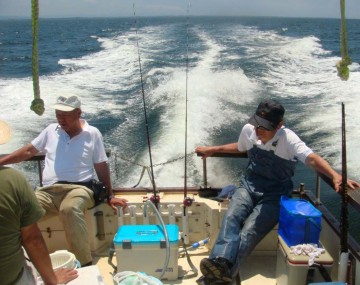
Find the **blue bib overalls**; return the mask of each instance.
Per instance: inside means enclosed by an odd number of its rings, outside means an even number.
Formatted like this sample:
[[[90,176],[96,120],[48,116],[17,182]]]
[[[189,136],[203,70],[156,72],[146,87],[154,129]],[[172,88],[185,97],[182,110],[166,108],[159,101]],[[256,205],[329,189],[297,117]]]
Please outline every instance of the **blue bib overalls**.
[[[296,161],[286,160],[275,155],[274,151],[276,147],[276,142],[273,150],[268,151],[260,149],[255,146],[248,151],[249,163],[245,175],[241,179],[240,187],[235,191],[230,201],[229,207],[223,220],[220,232],[209,257],[211,258],[222,257],[227,259],[234,265],[231,271],[234,277],[237,273],[241,264],[265,235],[278,223],[280,206],[280,199],[281,195],[290,195],[293,189],[293,184],[291,178],[294,174]]]

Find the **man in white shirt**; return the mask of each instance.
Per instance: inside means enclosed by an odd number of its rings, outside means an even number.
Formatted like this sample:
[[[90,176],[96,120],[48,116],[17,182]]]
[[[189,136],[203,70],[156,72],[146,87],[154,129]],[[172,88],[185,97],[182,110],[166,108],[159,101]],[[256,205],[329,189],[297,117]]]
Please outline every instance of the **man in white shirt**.
[[[116,206],[126,207],[127,200],[113,197],[112,188],[106,153],[104,147],[102,136],[98,129],[88,124],[85,120],[81,119],[81,103],[77,96],[64,97],[60,96],[54,106],[57,122],[48,126],[30,143],[10,154],[0,158],[0,165],[11,164],[23,161],[33,156],[39,152],[45,152],[45,164],[43,172],[43,187],[37,188],[36,195],[42,207],[46,210],[45,219],[55,215],[59,215],[64,227],[66,238],[71,250],[83,266],[92,265],[92,259],[88,237],[88,232],[84,214],[85,210],[95,205],[94,196],[91,187],[91,180],[97,177],[109,190],[108,203],[116,213]]]
[[[274,100],[263,100],[255,112],[241,131],[238,142],[217,146],[200,146],[196,148],[196,152],[204,154],[203,159],[216,152],[231,153],[243,152],[248,154],[249,162],[245,173],[240,182],[240,187],[235,190],[232,196],[228,211],[224,217],[220,232],[209,257],[202,260],[200,264],[200,269],[203,275],[196,283],[204,285],[230,284],[238,272],[241,265],[254,248],[261,240],[278,222],[280,207],[280,199],[282,195],[289,196],[294,188],[291,178],[294,174],[296,161],[300,161],[312,167],[317,171],[324,174],[332,180],[336,191],[339,191],[342,180],[342,176],[335,171],[331,167],[325,160],[315,153],[291,130],[283,126],[283,118],[285,110],[281,104]],[[347,183],[351,189],[360,186],[357,182],[348,179]]]

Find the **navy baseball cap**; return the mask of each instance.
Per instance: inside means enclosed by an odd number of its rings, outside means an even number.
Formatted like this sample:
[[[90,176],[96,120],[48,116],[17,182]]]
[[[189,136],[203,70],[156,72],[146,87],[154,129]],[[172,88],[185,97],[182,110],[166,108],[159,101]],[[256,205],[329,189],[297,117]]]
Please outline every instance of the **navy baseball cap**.
[[[284,107],[277,101],[275,100],[263,100],[258,106],[256,111],[253,115],[249,120],[248,123],[249,123],[257,128],[262,127],[268,130],[274,130],[283,119],[283,118],[285,111]]]

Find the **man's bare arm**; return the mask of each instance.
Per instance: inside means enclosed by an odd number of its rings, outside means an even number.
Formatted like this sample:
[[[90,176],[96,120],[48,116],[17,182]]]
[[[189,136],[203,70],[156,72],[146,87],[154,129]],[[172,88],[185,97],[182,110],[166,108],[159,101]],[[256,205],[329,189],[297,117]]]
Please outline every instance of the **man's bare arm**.
[[[38,151],[31,143],[28,144],[10,154],[6,155],[0,157],[0,165],[14,164],[15,163],[21,162],[28,159],[32,157],[39,152]]]
[[[332,168],[327,161],[326,161],[320,156],[315,153],[312,153],[306,158],[305,163],[313,168],[317,171],[325,175],[331,179],[332,179],[336,193],[340,191],[340,187],[342,183],[342,176],[333,169]],[[359,183],[353,180],[348,179],[347,184],[351,190],[352,189],[358,188],[360,187]]]
[[[210,156],[215,153],[239,153],[238,146],[238,144],[236,143],[229,143],[231,144],[227,144],[216,146],[200,146],[195,149],[195,152],[204,154],[203,158],[206,158]]]

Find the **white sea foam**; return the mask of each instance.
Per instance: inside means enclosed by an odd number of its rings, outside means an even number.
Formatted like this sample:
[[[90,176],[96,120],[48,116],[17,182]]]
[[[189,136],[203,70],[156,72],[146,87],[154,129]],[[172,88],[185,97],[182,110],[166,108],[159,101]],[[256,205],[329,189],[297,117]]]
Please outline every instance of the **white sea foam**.
[[[334,164],[340,166],[340,132],[341,112],[340,105],[343,101],[346,106],[348,157],[349,173],[360,174],[360,167],[356,160],[358,152],[357,139],[360,135],[357,93],[360,88],[360,67],[354,63],[351,67],[350,79],[346,82],[340,80],[336,74],[335,64],[340,58],[328,56],[318,39],[312,36],[296,39],[281,35],[274,31],[260,31],[253,27],[234,25],[216,35],[196,27],[190,31],[201,42],[201,49],[190,51],[189,58],[193,60],[186,75],[185,54],[177,55],[185,61],[180,65],[152,64],[155,58],[162,61],[161,55],[171,51],[174,44],[169,39],[174,27],[170,26],[147,27],[139,30],[137,37],[134,30],[119,34],[114,33],[112,37],[96,37],[101,45],[101,51],[78,58],[62,59],[58,63],[65,68],[61,73],[40,77],[41,94],[46,104],[46,113],[40,118],[28,109],[33,98],[31,78],[2,80],[0,84],[0,98],[3,106],[0,118],[8,121],[14,129],[13,139],[9,144],[0,146],[0,153],[10,152],[28,142],[49,123],[54,121],[54,114],[50,106],[60,94],[78,94],[83,102],[84,116],[96,117],[107,111],[111,116],[125,118],[121,123],[105,136],[106,144],[120,153],[125,149],[127,155],[144,165],[150,164],[147,148],[131,147],[134,129],[144,131],[142,140],[146,141],[144,127],[138,127],[143,119],[139,67],[136,39],[139,45],[148,111],[161,109],[158,125],[152,127],[156,130],[151,140],[154,165],[184,155],[185,139],[185,95],[188,94],[188,153],[193,151],[196,146],[212,144],[214,137],[224,128],[236,125],[241,129],[241,122],[245,122],[260,96],[271,95],[284,100],[292,99],[299,104],[298,108],[290,105],[286,120],[297,122],[297,128],[301,129],[305,137],[315,136],[320,132],[326,132],[326,136],[318,138],[311,147],[325,156],[335,154]],[[157,186],[181,186],[183,182],[183,159],[169,165],[161,165],[154,168]],[[234,179],[231,168],[220,159],[208,165],[210,183],[220,185]],[[116,184],[131,186],[137,182],[141,170],[139,166],[130,164]],[[193,156],[188,159],[189,165],[189,184],[198,183],[203,164],[200,159]],[[250,73],[240,64],[240,60],[253,61],[254,68],[264,68],[264,72]],[[240,106],[253,106],[242,113]],[[237,140],[237,135],[225,139],[231,142]],[[240,47],[246,52],[240,55],[235,51]],[[118,160],[123,165],[125,161]],[[144,181],[148,186],[150,181]]]
[[[149,95],[152,101],[165,106],[167,110],[161,115],[160,123],[161,129],[152,141],[153,164],[160,164],[185,154],[185,121],[186,87],[188,99],[188,126],[187,153],[193,152],[196,146],[203,144],[208,145],[212,143],[209,139],[210,135],[222,128],[224,124],[232,124],[244,119],[245,114],[224,108],[224,100],[239,105],[252,100],[252,93],[258,88],[256,83],[252,82],[246,77],[241,69],[233,70],[217,70],[217,65],[223,48],[202,31],[196,31],[206,46],[206,51],[202,54],[196,66],[190,69],[187,75],[185,69],[181,67],[167,70],[169,74],[168,80],[158,85]],[[157,186],[177,185],[181,187],[184,177],[184,160],[179,160],[175,164],[154,167]],[[217,184],[221,181],[231,181],[228,167],[221,162],[216,165],[209,163],[208,170],[211,184]],[[199,158],[189,157],[189,173],[194,174],[194,167],[200,171],[203,165]],[[139,170],[135,168],[133,174],[127,178],[133,184],[139,176]],[[189,185],[195,184],[193,175],[189,175]],[[148,153],[144,150],[142,161],[147,161]],[[186,83],[186,75],[188,79],[188,87]],[[196,182],[200,181],[198,176]],[[232,140],[238,138],[228,138]]]

